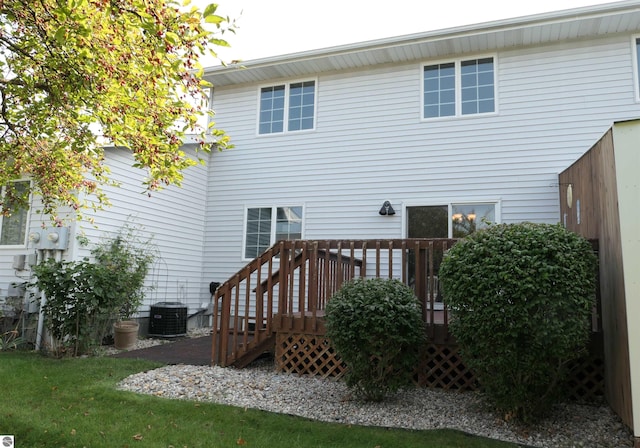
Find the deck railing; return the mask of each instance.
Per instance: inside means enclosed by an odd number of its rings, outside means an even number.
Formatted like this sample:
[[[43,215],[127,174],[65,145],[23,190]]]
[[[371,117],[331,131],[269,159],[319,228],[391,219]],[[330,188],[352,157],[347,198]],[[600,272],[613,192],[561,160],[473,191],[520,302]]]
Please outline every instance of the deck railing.
[[[387,240],[327,240],[311,241],[305,240],[283,241],[277,243],[247,265],[218,288],[214,297],[212,363],[224,366],[238,363],[263,345],[272,342],[275,329],[294,330],[293,325],[302,325],[301,331],[316,331],[323,316],[326,303],[344,282],[356,277],[371,278],[397,278],[412,287],[422,306],[423,318],[431,335],[437,330],[441,334],[447,335],[448,311],[439,304],[438,271],[443,253],[456,242],[451,239],[391,239]]]

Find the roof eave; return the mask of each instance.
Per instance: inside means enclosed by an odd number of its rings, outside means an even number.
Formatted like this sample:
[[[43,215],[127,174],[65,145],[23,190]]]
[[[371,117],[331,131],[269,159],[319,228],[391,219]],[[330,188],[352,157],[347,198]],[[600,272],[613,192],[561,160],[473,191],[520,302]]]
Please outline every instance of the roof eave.
[[[499,35],[520,30],[574,23],[586,23],[595,19],[603,19],[617,15],[633,13],[640,15],[640,0],[626,0],[607,4],[603,4],[501,20],[400,36],[306,51],[252,60],[233,65],[209,67],[205,71],[205,77],[217,86],[239,84],[277,78],[288,74],[295,75],[297,66],[302,73],[304,64],[310,67],[322,65],[325,70],[333,68],[339,69],[350,68],[330,62],[340,60],[343,64],[346,58],[354,58],[369,53],[412,47],[418,45],[436,45],[440,43],[450,43],[444,48],[456,48],[456,42],[470,38],[479,39],[484,36]],[[317,68],[307,71],[311,73],[318,72]],[[510,46],[516,46],[519,42],[512,42]],[[606,34],[606,29],[599,34]],[[496,46],[493,50],[501,49]],[[391,59],[385,62],[394,62]]]

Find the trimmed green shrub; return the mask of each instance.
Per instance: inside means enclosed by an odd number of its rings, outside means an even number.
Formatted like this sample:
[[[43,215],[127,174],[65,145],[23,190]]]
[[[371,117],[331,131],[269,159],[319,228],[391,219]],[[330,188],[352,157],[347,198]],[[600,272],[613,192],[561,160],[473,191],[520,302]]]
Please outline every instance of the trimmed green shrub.
[[[412,290],[401,282],[394,279],[358,279],[347,283],[331,298],[326,307],[326,321],[327,335],[338,354],[348,367],[345,376],[346,384],[357,396],[372,401],[381,401],[386,394],[411,385],[414,371],[419,359],[419,353],[425,341],[425,334],[420,305]]]
[[[589,338],[589,320],[594,302],[597,260],[589,242],[559,225],[523,223],[507,225],[495,225],[473,234],[454,245],[445,256],[439,272],[445,303],[451,311],[450,330],[458,342],[463,360],[476,375],[487,398],[506,417],[513,417],[528,422],[544,415],[561,397],[561,388],[567,372],[567,364],[583,354]]]

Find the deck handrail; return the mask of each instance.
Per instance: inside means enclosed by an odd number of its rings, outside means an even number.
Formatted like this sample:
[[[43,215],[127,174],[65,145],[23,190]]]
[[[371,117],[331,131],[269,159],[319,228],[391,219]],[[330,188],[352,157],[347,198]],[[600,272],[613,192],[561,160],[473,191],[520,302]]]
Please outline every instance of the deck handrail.
[[[265,293],[268,286],[268,278],[267,280],[263,280],[261,284],[255,287],[252,291],[258,294]],[[294,268],[299,267],[303,259],[302,254],[298,253],[294,261]],[[330,252],[329,253],[330,260],[338,262],[338,257],[336,253]],[[277,282],[279,278],[279,270],[278,270],[272,274],[272,281]],[[355,261],[357,266],[361,266],[363,260],[356,259]],[[350,258],[344,256],[341,262],[348,262]],[[322,250],[318,250],[319,255],[323,254],[328,251]]]
[[[458,240],[452,239],[417,239],[321,240],[299,240],[279,241],[240,270],[218,288],[214,298],[212,363],[224,366],[237,363],[240,359],[266,343],[277,329],[316,333],[327,302],[343,283],[356,277],[371,278],[397,278],[411,287],[420,302],[427,333],[431,337],[437,334],[447,339],[449,316],[447,308],[435,306],[439,296],[438,270],[443,254]],[[593,312],[592,331],[600,331],[599,294]],[[597,241],[592,241],[595,252],[598,248]],[[293,325],[303,325],[299,329]]]
[[[423,306],[423,317],[426,322],[435,322],[434,305],[437,295],[435,288],[434,253],[439,250],[439,256],[456,241],[449,239],[372,239],[368,240],[293,240],[279,241],[240,270],[218,288],[214,298],[212,363],[224,366],[231,364],[272,336],[274,329],[292,325],[292,320],[283,317],[298,314],[305,317],[303,324],[315,332],[327,301],[340,288],[343,283],[356,277],[398,278],[413,287]],[[373,270],[367,271],[367,258],[373,265]],[[445,325],[448,319],[444,310]]]

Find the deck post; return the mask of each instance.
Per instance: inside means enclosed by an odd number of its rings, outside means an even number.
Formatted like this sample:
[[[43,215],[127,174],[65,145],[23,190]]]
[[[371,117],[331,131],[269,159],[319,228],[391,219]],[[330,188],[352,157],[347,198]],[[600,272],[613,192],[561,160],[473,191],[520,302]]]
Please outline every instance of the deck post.
[[[318,243],[314,241],[311,246],[310,253],[308,257],[309,261],[309,267],[308,298],[308,308],[312,313],[312,327],[313,331],[317,331],[317,320],[318,298]]]
[[[220,366],[225,367],[227,364],[229,340],[230,317],[231,303],[231,288],[227,287],[223,292],[222,299],[222,306],[220,320],[220,341],[218,346],[220,350],[219,363]]]
[[[288,309],[287,299],[288,285],[289,257],[289,250],[284,240],[279,243],[280,247],[280,268],[278,272],[279,278],[278,301],[278,313],[280,317],[280,323],[279,325],[282,329],[283,323],[283,318]]]

